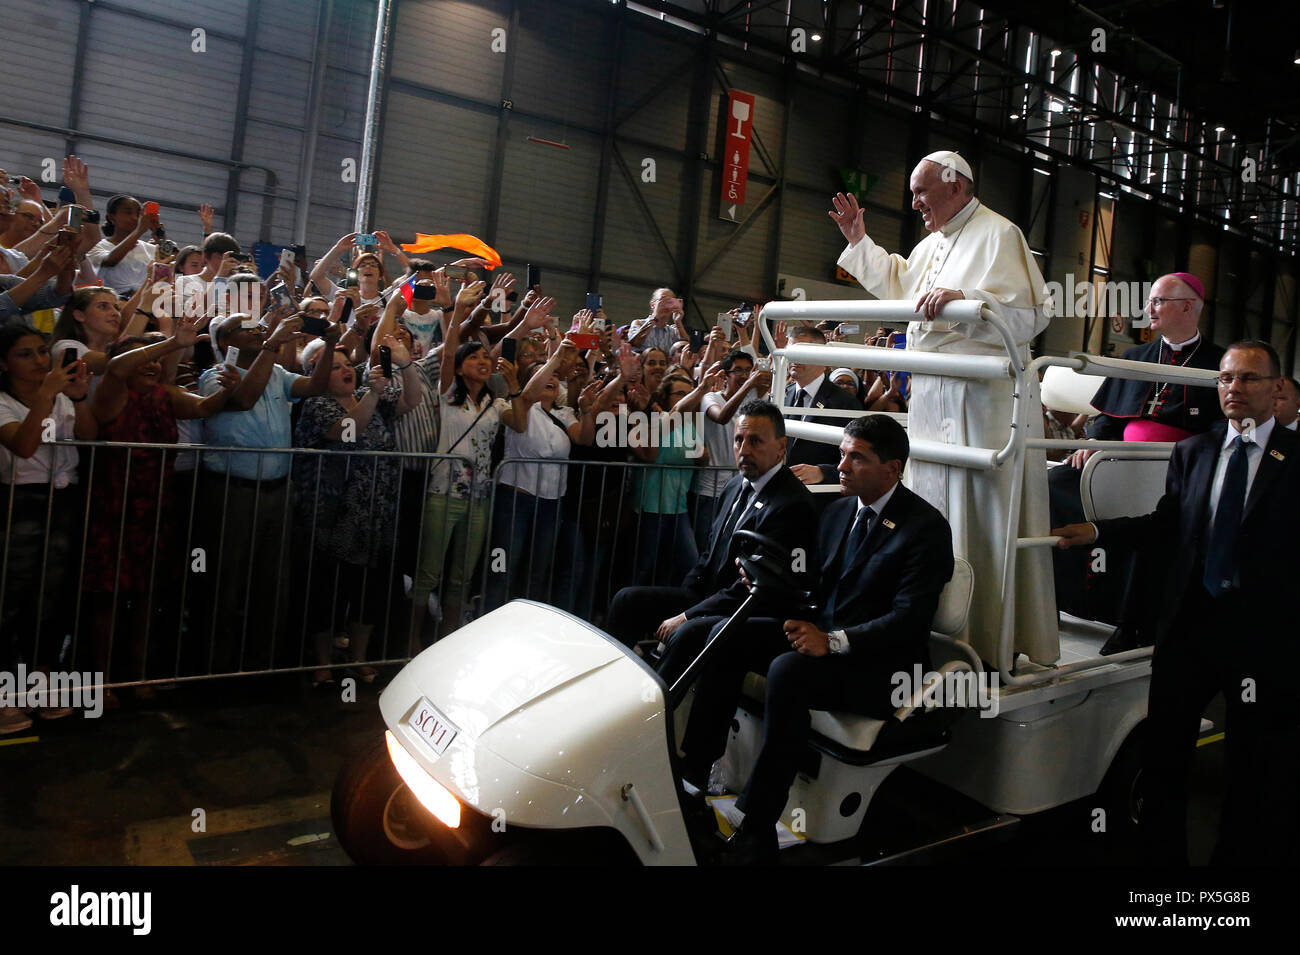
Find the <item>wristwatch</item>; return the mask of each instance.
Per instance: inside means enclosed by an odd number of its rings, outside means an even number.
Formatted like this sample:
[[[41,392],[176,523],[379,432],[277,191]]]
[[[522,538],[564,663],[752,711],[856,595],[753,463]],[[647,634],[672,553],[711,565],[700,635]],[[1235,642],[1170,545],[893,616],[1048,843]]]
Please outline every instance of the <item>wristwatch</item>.
[[[838,654],[847,653],[849,649],[846,632],[842,630],[837,630],[828,633],[828,649],[830,654]]]

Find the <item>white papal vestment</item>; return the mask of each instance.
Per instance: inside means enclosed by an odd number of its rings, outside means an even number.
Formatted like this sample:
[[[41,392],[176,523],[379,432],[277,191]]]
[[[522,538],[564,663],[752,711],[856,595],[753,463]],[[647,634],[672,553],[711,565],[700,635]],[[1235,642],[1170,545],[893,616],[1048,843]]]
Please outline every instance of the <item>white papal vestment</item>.
[[[907,257],[887,253],[868,237],[845,249],[838,263],[879,299],[913,301],[933,288],[959,289],[967,300],[981,300],[1009,326],[1023,361],[1029,360],[1028,343],[1046,327],[1044,281],[1022,234],[1014,224],[973,199],[937,231],[926,236]],[[1012,468],[980,471],[909,460],[903,482],[946,515],[952,527],[955,553],[971,562],[976,582],[968,625],[971,644],[985,661],[995,662],[1001,606],[1003,549],[1007,535],[1017,533],[1008,527]],[[910,438],[1001,449],[1008,438],[1012,416],[1012,382],[913,375],[908,428]],[[1019,552],[1016,576],[1016,649],[1039,663],[1054,663],[1058,655],[1057,625],[1050,552],[1040,548]],[[999,332],[988,324],[912,321],[908,327],[907,348],[923,351],[998,356],[1006,355]],[[1026,479],[1019,536],[1045,536],[1049,529],[1044,452],[1031,450],[1026,457]],[[1028,423],[1039,421],[1037,381],[1030,383]]]

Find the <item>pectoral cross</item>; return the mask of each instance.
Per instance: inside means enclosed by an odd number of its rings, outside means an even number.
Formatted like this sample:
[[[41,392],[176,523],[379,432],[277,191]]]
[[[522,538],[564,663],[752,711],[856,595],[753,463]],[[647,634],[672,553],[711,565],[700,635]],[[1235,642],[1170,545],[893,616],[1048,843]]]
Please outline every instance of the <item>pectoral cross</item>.
[[[1163,389],[1155,393],[1147,408],[1147,416],[1153,418],[1155,417],[1162,402],[1163,394]]]

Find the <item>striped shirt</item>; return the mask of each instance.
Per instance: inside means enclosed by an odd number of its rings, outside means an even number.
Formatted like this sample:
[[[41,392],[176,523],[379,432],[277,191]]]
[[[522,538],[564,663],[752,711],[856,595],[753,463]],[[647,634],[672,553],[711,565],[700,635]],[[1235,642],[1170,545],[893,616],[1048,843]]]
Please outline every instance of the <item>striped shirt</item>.
[[[628,336],[629,341],[637,336],[648,323],[652,326],[643,342],[639,345],[633,345],[634,350],[640,353],[656,348],[668,355],[672,346],[680,338],[674,325],[670,323],[663,326],[655,326],[653,315],[632,323]]]
[[[405,415],[399,415],[394,421],[394,434],[396,450],[411,454],[436,452],[439,434],[438,413],[439,397],[438,392],[441,352],[413,362],[419,376],[423,399],[417,407]],[[403,458],[402,465],[405,470],[422,471],[425,463],[417,458]],[[402,373],[394,369],[394,380],[400,387],[402,383]],[[368,366],[361,378],[368,380]]]

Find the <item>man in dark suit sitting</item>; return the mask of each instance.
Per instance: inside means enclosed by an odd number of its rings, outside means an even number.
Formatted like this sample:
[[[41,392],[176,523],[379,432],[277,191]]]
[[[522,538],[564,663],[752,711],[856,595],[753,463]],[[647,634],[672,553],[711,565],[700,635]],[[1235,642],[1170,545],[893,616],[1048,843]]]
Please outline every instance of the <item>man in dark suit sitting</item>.
[[[782,462],[786,447],[783,418],[774,404],[756,399],[747,402],[739,409],[734,432],[734,453],[739,473],[728,482],[720,499],[707,550],[685,576],[681,587],[627,587],[617,593],[611,605],[606,631],[630,646],[651,635],[674,646],[669,656],[675,661],[703,642],[714,622],[733,613],[747,595],[729,551],[735,529],[753,530],[803,552],[809,572],[815,565],[815,518],[811,494]]]
[[[725,750],[729,728],[747,671],[767,672],[764,743],[738,806],[746,815],[729,848],[730,862],[774,861],[777,844],[775,825],[785,805],[807,737],[812,709],[844,710],[892,720],[894,673],[910,673],[917,662],[929,669],[928,638],[940,595],[954,568],[949,522],[933,507],[899,483],[910,448],[904,428],[887,415],[872,415],[853,420],[844,428],[838,471],[842,498],[825,509],[820,522],[819,549],[822,558],[817,600],[823,611],[816,621],[775,618],[756,619],[705,664],[683,742],[685,779],[696,785]]]
[[[835,385],[828,376],[829,366],[791,363],[789,371],[793,380],[787,387],[785,399],[791,418],[797,417],[810,422],[842,426],[844,419],[797,412],[793,408],[821,409],[862,410],[861,405],[843,389]],[[786,459],[796,477],[805,484],[812,485],[834,482],[838,455],[833,445],[806,439],[791,438],[788,444]],[[799,326],[789,332],[791,343],[825,345],[825,334],[816,328]]]
[[[1187,864],[1187,785],[1204,708],[1220,690],[1225,696],[1228,785],[1214,862],[1294,864],[1297,850],[1298,767],[1300,763],[1300,694],[1288,664],[1294,653],[1296,627],[1293,615],[1294,568],[1284,556],[1300,534],[1300,439],[1273,419],[1273,406],[1282,382],[1277,352],[1261,341],[1231,344],[1221,361],[1218,395],[1226,419],[1207,432],[1178,441],[1170,461],[1165,492],[1153,514],[1069,525],[1054,531],[1061,547],[1128,545],[1141,540],[1156,540],[1164,553],[1162,588],[1153,595],[1160,607],[1147,714],[1141,831],[1158,862]]]

